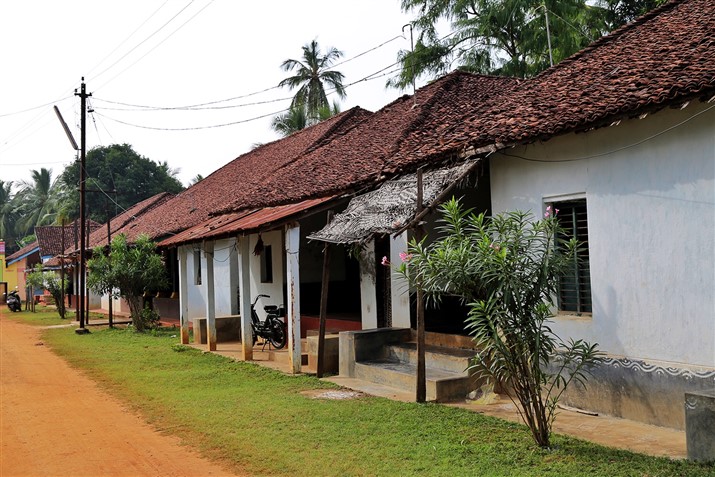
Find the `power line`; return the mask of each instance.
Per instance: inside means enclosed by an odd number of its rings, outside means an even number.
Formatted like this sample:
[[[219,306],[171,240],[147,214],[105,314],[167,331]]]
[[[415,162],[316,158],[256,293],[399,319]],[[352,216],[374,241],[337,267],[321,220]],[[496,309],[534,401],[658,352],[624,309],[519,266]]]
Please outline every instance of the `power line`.
[[[178,12],[160,27],[144,39],[137,44],[126,53],[99,73],[91,79],[96,79],[95,80],[117,64],[138,48],[145,43],[150,39],[157,34],[169,24],[176,18],[192,4],[194,0],[192,0],[188,3]]]
[[[133,36],[152,18],[167,4],[169,0],[165,0],[165,2],[160,6],[148,17],[131,33],[122,41],[109,53],[92,68],[90,70],[87,74],[88,76],[113,54],[122,46]]]
[[[283,98],[221,107],[207,107],[217,104],[242,99],[260,94],[276,89],[281,88],[278,86],[274,86],[257,91],[224,99],[190,105],[176,106],[158,106],[134,104],[104,99],[94,97],[95,101],[102,101],[102,102],[138,109],[127,109],[115,108],[115,109],[104,107],[100,109],[107,110],[124,110],[128,111],[155,110],[159,111],[170,110],[193,110],[224,109],[265,104],[291,99],[292,97]],[[364,51],[342,62],[332,65],[332,68],[345,64],[374,51],[386,45],[399,38],[405,38],[401,35],[398,35]]]
[[[170,38],[192,20],[206,9],[210,5],[215,1],[212,0],[208,3],[172,32],[143,55],[135,61],[126,67],[114,76],[104,83],[95,89],[95,91],[101,88],[109,83],[125,72],[152,52]],[[170,20],[167,24],[177,16],[178,14]],[[183,12],[183,8],[179,13]],[[194,1],[192,1],[187,7]]]

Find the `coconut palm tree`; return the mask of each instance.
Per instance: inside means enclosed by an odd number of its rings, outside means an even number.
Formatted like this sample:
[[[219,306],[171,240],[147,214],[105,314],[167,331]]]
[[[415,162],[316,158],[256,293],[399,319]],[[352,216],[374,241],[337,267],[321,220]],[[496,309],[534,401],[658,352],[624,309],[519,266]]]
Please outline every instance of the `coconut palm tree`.
[[[321,107],[330,107],[325,89],[326,85],[336,93],[341,100],[347,96],[342,82],[345,76],[337,71],[329,69],[333,62],[342,57],[343,53],[333,47],[329,47],[323,55],[320,50],[317,40],[313,40],[302,47],[303,55],[302,60],[290,59],[284,61],[280,67],[285,71],[295,71],[294,75],[284,79],[279,83],[279,87],[287,87],[291,90],[298,88],[291,104],[292,109],[301,107],[305,108],[306,114],[310,123],[319,122],[319,111]]]
[[[4,239],[7,243],[11,244],[13,243],[14,233],[13,226],[15,213],[14,215],[15,202],[13,202],[12,189],[13,181],[5,182],[0,179],[0,239]]]
[[[271,123],[271,128],[276,132],[286,137],[293,133],[310,126],[312,122],[317,122],[322,121],[340,113],[340,107],[335,100],[332,105],[324,106],[319,108],[316,121],[311,121],[308,115],[305,107],[291,107],[285,114],[279,115],[274,117]]]
[[[15,198],[19,219],[16,225],[16,230],[19,235],[24,235],[32,232],[34,226],[52,224],[56,218],[58,204],[56,198],[58,190],[56,186],[56,181],[52,181],[52,171],[42,167],[39,171],[35,170],[31,171],[32,181],[21,181],[20,185],[21,187]]]

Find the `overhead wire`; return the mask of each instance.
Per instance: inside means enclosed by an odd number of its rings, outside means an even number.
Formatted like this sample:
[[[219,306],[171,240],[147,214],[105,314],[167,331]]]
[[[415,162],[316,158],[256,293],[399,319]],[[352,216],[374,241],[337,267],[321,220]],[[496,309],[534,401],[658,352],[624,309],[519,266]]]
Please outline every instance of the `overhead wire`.
[[[168,35],[162,40],[154,46],[143,55],[132,63],[116,74],[106,82],[95,88],[95,92],[96,91],[102,88],[132,67],[151,53],[175,34],[202,12],[215,1],[211,0],[193,15]],[[189,5],[194,2],[192,1]],[[173,20],[176,16],[171,19]],[[183,12],[183,10],[179,13]]]
[[[163,4],[161,5],[152,13],[131,33],[123,40],[110,52],[103,58],[93,67],[87,72],[87,76],[90,77],[93,71],[99,67],[106,60],[112,55],[121,47],[131,38],[169,2],[169,0],[165,0]]]
[[[161,26],[148,36],[142,40],[123,55],[118,59],[111,64],[93,77],[95,80],[100,77],[105,73],[116,65],[142,45],[166,27],[192,4],[195,0],[191,0],[180,10]]]
[[[228,102],[253,96],[277,89],[282,88],[279,86],[274,86],[257,91],[228,98],[195,104],[178,106],[158,106],[134,104],[95,97],[96,101],[134,108],[138,110],[157,110],[161,111],[168,110],[191,110],[214,109],[224,109],[218,107],[214,108],[210,107],[205,107],[225,102]],[[396,36],[383,42],[341,62],[330,66],[333,68],[347,63],[374,51],[386,45],[399,38],[405,38],[401,35]],[[293,99],[291,97],[269,100],[229,106],[223,108],[241,107],[264,104],[281,101],[287,99]],[[111,108],[101,107],[101,109],[107,110],[111,110]],[[118,108],[114,110],[122,110]]]

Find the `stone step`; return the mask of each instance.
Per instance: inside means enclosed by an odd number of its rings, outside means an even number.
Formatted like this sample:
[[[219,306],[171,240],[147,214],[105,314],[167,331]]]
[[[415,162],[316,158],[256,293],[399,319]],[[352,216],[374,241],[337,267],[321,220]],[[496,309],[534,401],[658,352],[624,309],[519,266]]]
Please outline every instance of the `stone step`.
[[[466,370],[470,365],[471,358],[477,353],[473,350],[426,345],[425,350],[425,361],[427,367],[447,371],[465,375],[474,374]],[[386,347],[387,355],[387,359],[417,366],[417,351],[415,342],[393,343]]]
[[[389,359],[380,359],[355,363],[355,378],[389,386],[407,391],[413,391],[416,386],[416,366],[412,364]],[[464,373],[460,373],[429,367],[426,370],[426,397],[428,401],[446,402],[465,398],[470,391],[477,388],[479,383],[472,377]]]

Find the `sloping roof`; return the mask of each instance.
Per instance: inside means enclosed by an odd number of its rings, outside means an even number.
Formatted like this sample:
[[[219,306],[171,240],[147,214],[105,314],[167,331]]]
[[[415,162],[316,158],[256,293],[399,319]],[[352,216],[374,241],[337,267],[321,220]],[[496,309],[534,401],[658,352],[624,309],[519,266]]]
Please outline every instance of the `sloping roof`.
[[[221,211],[228,212],[250,207],[277,205],[374,186],[402,169],[416,166],[417,162],[411,153],[417,143],[439,144],[439,134],[452,124],[461,121],[464,115],[479,110],[488,99],[501,97],[509,92],[519,81],[513,78],[478,75],[456,71],[418,90],[414,96],[404,96],[382,108],[366,119],[358,126],[321,147],[311,151],[302,158],[284,167],[262,184],[258,192],[248,197],[240,197]]]
[[[111,237],[114,237],[118,231],[134,220],[173,197],[173,194],[162,192],[144,200],[134,205],[120,214],[114,217],[109,221],[110,225]],[[92,248],[106,244],[107,240],[107,230],[106,223],[97,229],[92,231],[89,238],[89,247]]]
[[[675,0],[645,15],[598,40],[588,47],[532,79],[524,81],[506,96],[490,102],[484,110],[478,111],[447,129],[442,136],[442,145],[435,149],[430,144],[416,145],[415,154],[423,157],[497,144],[505,145],[527,143],[574,131],[582,131],[611,124],[616,121],[692,100],[712,98],[715,93],[715,0]]]
[[[281,174],[282,169],[298,159],[311,150],[344,133],[373,113],[356,107],[315,125],[284,138],[261,146],[239,157],[174,197],[127,224],[116,232],[125,233],[130,240],[134,240],[140,233],[148,233],[152,239],[160,239],[192,227],[209,219],[210,215],[235,200],[240,202],[257,194],[262,184],[273,174]]]
[[[6,265],[8,266],[15,262],[20,260],[32,254],[32,253],[39,252],[39,245],[37,241],[35,241],[27,245],[10,255],[6,257]]]
[[[312,239],[336,243],[346,243],[361,242],[377,234],[388,234],[396,231],[407,224],[415,215],[417,207],[417,173],[410,173],[385,182],[377,189],[353,198],[345,211],[336,215],[333,220],[321,230],[307,237]],[[423,207],[431,205],[445,189],[465,176],[480,160],[471,160],[455,165],[424,172],[422,182],[422,199]]]
[[[40,249],[41,257],[49,257],[63,254],[62,243],[64,234],[64,239],[65,249],[74,248],[74,244],[79,235],[79,220],[76,220],[71,223],[64,226],[41,226],[35,227],[35,232]],[[102,226],[98,223],[90,220],[87,222],[89,231],[95,230]]]
[[[334,199],[336,197],[329,196],[321,198],[303,201],[298,203],[274,207],[267,207],[259,209],[250,209],[239,212],[221,215],[210,219],[201,224],[188,229],[159,243],[160,247],[174,246],[182,243],[186,243],[229,236],[237,234],[255,231],[278,226],[300,214],[305,213]]]

